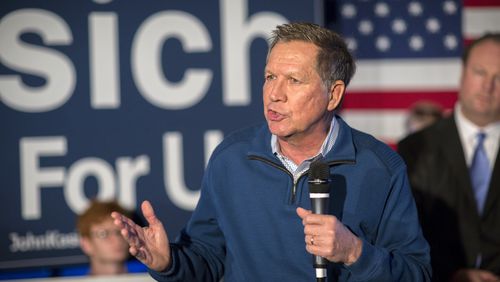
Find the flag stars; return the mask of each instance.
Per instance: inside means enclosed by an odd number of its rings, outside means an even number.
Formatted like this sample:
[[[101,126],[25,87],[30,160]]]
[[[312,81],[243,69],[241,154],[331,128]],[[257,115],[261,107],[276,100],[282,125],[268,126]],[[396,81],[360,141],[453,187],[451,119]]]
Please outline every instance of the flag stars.
[[[356,6],[352,4],[344,4],[342,7],[341,12],[342,16],[349,19],[353,18],[356,16],[357,12]]]
[[[458,46],[458,40],[456,36],[452,34],[446,34],[448,35],[444,36],[443,41],[444,46],[449,50],[455,50]]]
[[[364,35],[368,35],[372,33],[374,28],[373,24],[371,21],[367,20],[361,20],[359,23],[358,28],[359,32]]]
[[[427,31],[431,33],[436,33],[440,31],[441,25],[438,19],[434,18],[428,18],[426,22],[426,27]]]
[[[424,46],[424,42],[423,38],[419,35],[414,35],[410,37],[409,41],[409,45],[410,49],[414,51],[418,51],[422,50]]]
[[[408,4],[408,11],[410,15],[414,16],[418,16],[422,15],[423,11],[423,8],[421,3],[416,1],[413,1]]]
[[[457,11],[458,10],[457,3],[456,3],[453,1],[448,0],[443,2],[443,10],[446,14],[450,15],[454,15]]]
[[[395,18],[397,19],[393,20],[391,27],[393,32],[397,34],[402,34],[407,31],[407,26],[406,22],[403,19],[399,18]]]
[[[366,59],[397,58],[427,58],[459,56],[462,46],[461,22],[462,6],[459,0],[426,1],[420,0],[397,1],[383,0],[343,0],[339,11],[344,22],[340,24],[348,49],[357,54],[358,58]]]
[[[376,3],[374,11],[376,16],[381,17],[386,17],[389,15],[390,11],[390,9],[387,3],[383,2]]]
[[[377,50],[382,51],[380,52],[385,52],[389,50],[391,46],[391,42],[389,38],[386,36],[378,36],[376,39],[375,43]]]
[[[346,39],[345,37],[345,41],[347,46],[350,51],[354,51],[357,50],[357,42],[355,38],[351,37],[347,37]]]

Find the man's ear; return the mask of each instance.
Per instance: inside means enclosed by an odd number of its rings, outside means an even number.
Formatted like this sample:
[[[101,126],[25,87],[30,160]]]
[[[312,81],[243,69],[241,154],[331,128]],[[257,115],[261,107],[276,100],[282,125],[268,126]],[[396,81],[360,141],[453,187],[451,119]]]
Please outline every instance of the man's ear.
[[[93,247],[92,242],[91,244],[90,238],[82,236],[80,236],[80,246],[82,250],[87,256],[91,256],[93,253],[94,248]]]
[[[335,110],[339,105],[342,100],[343,96],[345,92],[345,84],[344,82],[340,80],[335,80],[337,81],[333,82],[330,88],[329,95],[329,101],[327,109],[331,111]]]

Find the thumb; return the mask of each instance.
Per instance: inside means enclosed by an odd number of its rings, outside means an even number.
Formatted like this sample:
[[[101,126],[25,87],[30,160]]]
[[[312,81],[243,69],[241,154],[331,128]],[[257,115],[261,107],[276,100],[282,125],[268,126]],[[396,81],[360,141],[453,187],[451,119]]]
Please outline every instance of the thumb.
[[[144,216],[150,226],[153,225],[161,224],[160,220],[157,218],[154,212],[154,210],[150,202],[146,200],[141,204],[141,209]]]
[[[304,219],[307,215],[313,213],[309,210],[307,210],[303,208],[299,207],[296,210],[296,212],[301,219]]]

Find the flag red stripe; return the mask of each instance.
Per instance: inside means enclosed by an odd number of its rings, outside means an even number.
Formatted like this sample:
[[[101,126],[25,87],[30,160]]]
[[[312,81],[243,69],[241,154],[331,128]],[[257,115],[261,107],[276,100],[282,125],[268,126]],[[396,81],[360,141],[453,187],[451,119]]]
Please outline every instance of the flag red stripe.
[[[468,46],[477,38],[464,38],[464,47]]]
[[[350,109],[408,109],[415,103],[423,100],[432,101],[442,106],[445,110],[452,109],[457,99],[457,92],[453,91],[439,92],[440,91],[432,92],[410,92],[404,91],[394,92],[348,92],[344,98],[342,109]]]
[[[497,0],[463,0],[463,5],[466,7],[477,7],[494,6],[499,6],[499,1]]]

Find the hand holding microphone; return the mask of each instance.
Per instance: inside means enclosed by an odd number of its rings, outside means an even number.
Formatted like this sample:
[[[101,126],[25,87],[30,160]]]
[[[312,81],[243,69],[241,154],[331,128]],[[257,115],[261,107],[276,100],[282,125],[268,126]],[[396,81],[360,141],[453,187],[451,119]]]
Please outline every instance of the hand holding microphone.
[[[329,167],[326,163],[319,161],[315,161],[310,165],[309,180],[309,189],[312,211],[315,214],[327,214],[330,194],[330,183],[329,178],[330,174]],[[327,273],[327,262],[325,258],[315,255],[313,258],[313,266],[316,271],[316,281],[326,281]],[[314,234],[310,238],[310,244],[314,246]]]
[[[312,162],[309,174],[309,186],[312,212],[302,208],[297,208],[297,213],[303,221],[306,247],[306,250],[313,255],[313,265],[316,270],[316,281],[327,281],[326,272],[327,261],[343,263],[349,265],[357,261],[362,252],[362,241],[356,236],[338,219],[335,216],[328,214],[329,199],[330,191],[330,174],[328,165],[320,162]]]

